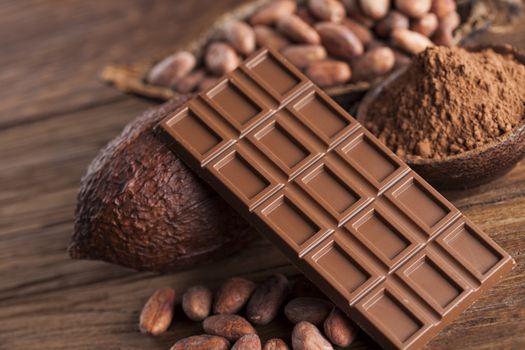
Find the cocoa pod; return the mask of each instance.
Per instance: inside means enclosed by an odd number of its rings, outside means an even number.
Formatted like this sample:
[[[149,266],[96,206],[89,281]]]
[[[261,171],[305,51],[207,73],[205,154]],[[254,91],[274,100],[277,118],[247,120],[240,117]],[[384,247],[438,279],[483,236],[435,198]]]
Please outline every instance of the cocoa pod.
[[[277,23],[277,28],[281,33],[289,38],[294,41],[300,43],[311,44],[315,45],[320,43],[320,38],[318,33],[311,26],[296,15],[288,15],[280,18]]]
[[[377,20],[382,18],[388,13],[390,6],[390,0],[360,0],[359,2],[361,10],[367,16],[373,19]]]
[[[243,55],[248,55],[254,51],[256,42],[254,30],[247,23],[240,21],[228,21],[222,29],[222,34],[228,43],[238,52]]]
[[[378,22],[375,28],[375,31],[379,37],[387,38],[390,37],[392,32],[397,29],[409,29],[409,19],[403,14],[394,10],[389,12],[390,13]]]
[[[332,350],[333,348],[331,344],[325,339],[316,326],[308,322],[303,321],[295,325],[292,334],[292,346],[294,350]]]
[[[281,339],[277,338],[273,338],[273,339],[268,340],[263,347],[263,350],[289,350],[289,348],[287,344]]]
[[[203,286],[195,286],[190,288],[183,294],[182,303],[182,308],[187,317],[191,320],[196,321],[201,321],[205,319],[210,314],[212,301],[212,295],[211,291],[207,288]]]
[[[398,10],[403,13],[410,17],[419,18],[423,16],[430,11],[432,4],[432,0],[395,0],[395,5]]]
[[[371,31],[366,27],[354,20],[347,18],[341,23],[357,36],[356,37],[360,40],[362,44],[366,46],[367,45],[371,42],[373,41],[374,37]]]
[[[255,35],[256,41],[257,46],[262,47],[266,46],[267,47],[271,47],[277,50],[281,50],[282,49],[290,44],[288,40],[283,36],[279,33],[273,29],[267,26],[263,25],[257,25],[253,27]]]
[[[315,27],[321,38],[321,42],[329,54],[342,59],[349,59],[355,56],[363,54],[364,49],[363,45],[356,35],[346,27],[343,25],[330,22],[320,22]]]
[[[289,321],[296,324],[302,321],[306,321],[316,325],[321,325],[333,308],[333,304],[326,300],[317,298],[305,297],[292,299],[285,307],[284,312]]]
[[[231,208],[156,137],[153,130],[155,125],[183,104],[188,99],[179,97],[159,107],[147,111],[127,125],[121,134],[104,147],[91,163],[81,182],[77,202],[74,231],[69,248],[71,258],[101,260],[140,270],[159,271],[178,270],[227,256],[242,247],[252,236],[246,233],[253,231]]]
[[[384,46],[379,46],[381,47],[372,48],[364,54],[355,58],[352,62],[352,69],[353,75],[352,79],[355,81],[367,81],[386,74],[391,71],[395,64],[395,56],[393,51],[391,48]]]
[[[235,343],[231,349],[232,350],[261,350],[261,343],[260,339],[257,334],[247,334],[238,339]]]
[[[230,344],[228,340],[224,338],[219,336],[209,335],[197,335],[184,338],[176,342],[169,350],[226,350],[230,349]]]
[[[162,288],[155,291],[148,300],[141,311],[139,323],[139,328],[142,333],[147,333],[153,335],[158,335],[164,333],[168,328],[172,322],[175,297],[174,289],[165,287],[167,288]]]
[[[392,34],[392,42],[398,47],[404,50],[409,53],[413,54],[417,54],[421,52],[427,48],[434,45],[432,41],[426,37],[418,33],[409,30],[397,29]]]
[[[153,66],[153,67],[148,74],[146,80],[151,84],[169,87],[173,85],[192,71],[196,64],[195,56],[189,52],[185,51],[181,51],[165,58]]]
[[[427,13],[422,17],[413,21],[410,27],[411,30],[419,33],[427,37],[431,37],[434,33],[438,27],[438,17],[433,13]]]
[[[272,25],[278,21],[281,17],[285,15],[289,15],[295,12],[296,8],[296,2],[293,0],[277,0],[279,1],[274,1],[265,6],[264,6],[259,9],[251,16],[250,21],[252,25],[262,24],[263,25]]]
[[[315,83],[321,87],[333,86],[343,84],[349,81],[352,73],[349,65],[345,62],[333,60],[323,60],[321,61],[314,62],[305,70],[305,74]]]
[[[201,83],[205,77],[206,73],[204,69],[197,69],[183,78],[178,81],[174,86],[177,92],[183,94],[187,94],[192,92],[197,89],[197,88]]]
[[[346,12],[344,7],[340,1],[336,0],[308,0],[307,5],[310,11],[314,16],[323,21],[339,22],[342,21],[345,16]]]
[[[328,56],[324,47],[320,45],[293,45],[283,49],[281,53],[294,65],[300,69],[304,69],[314,62],[324,59]]]
[[[219,314],[236,314],[245,306],[256,287],[255,283],[247,279],[236,277],[232,277],[224,282],[219,288],[216,294],[213,309],[214,313]]]
[[[456,11],[456,1],[454,0],[433,0],[432,3],[430,11],[435,14],[438,18],[442,18],[446,16],[450,13]]]
[[[354,340],[359,332],[359,328],[340,310],[334,307],[324,322],[324,332],[328,339],[335,345],[341,347],[346,347],[350,345]]]
[[[235,51],[231,46],[226,43],[222,42],[214,42],[210,44],[206,50],[205,56],[204,58],[207,69],[212,73],[216,75],[221,76],[230,72],[234,70],[239,65],[240,61],[239,57]]]
[[[237,315],[214,315],[207,318],[203,321],[203,329],[207,334],[221,336],[231,341],[235,341],[247,334],[256,334],[256,331],[248,321],[242,317]]]
[[[275,274],[258,286],[254,292],[248,303],[246,312],[248,320],[257,325],[266,325],[274,319],[278,313],[281,306],[289,293],[289,283],[287,278],[281,274]]]

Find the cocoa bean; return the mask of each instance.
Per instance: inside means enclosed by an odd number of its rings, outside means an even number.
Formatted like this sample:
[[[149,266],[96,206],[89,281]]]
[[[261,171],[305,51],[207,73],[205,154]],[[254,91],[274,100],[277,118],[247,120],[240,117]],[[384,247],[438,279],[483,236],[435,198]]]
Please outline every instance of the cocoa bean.
[[[364,14],[369,17],[376,20],[383,18],[388,12],[390,7],[390,0],[360,0],[359,3],[361,9]]]
[[[305,297],[292,299],[285,307],[284,312],[289,321],[296,324],[302,321],[306,321],[316,325],[321,325],[329,314],[333,307],[333,304],[326,300],[317,298]]]
[[[281,53],[293,64],[300,69],[303,69],[307,67],[312,63],[326,58],[327,54],[325,48],[320,45],[293,45],[283,49]]]
[[[239,64],[239,58],[237,54],[233,48],[229,45],[223,42],[212,42],[208,47],[205,54],[205,63],[208,70],[212,73],[216,75],[221,76],[234,70]]]
[[[438,18],[442,18],[446,16],[450,13],[456,11],[456,1],[454,0],[433,0],[432,5],[430,11],[435,14],[436,14]]]
[[[190,288],[183,294],[182,301],[182,308],[187,317],[191,320],[196,321],[201,321],[205,319],[210,313],[212,300],[212,295],[211,291],[207,288],[203,286],[195,286]]]
[[[216,294],[213,309],[214,313],[219,314],[234,314],[240,311],[248,301],[256,287],[255,283],[247,279],[236,277],[232,277],[224,282],[219,288]]]
[[[308,0],[307,5],[310,11],[314,16],[323,21],[340,22],[345,16],[345,9],[342,3],[336,0]]]
[[[328,339],[335,345],[341,347],[346,347],[350,345],[355,339],[360,329],[340,310],[334,307],[324,322],[324,332]]]
[[[329,54],[339,58],[346,59],[346,60],[363,53],[364,49],[363,45],[356,35],[346,27],[343,25],[330,22],[320,22],[315,27],[321,38],[321,42]]]
[[[423,35],[409,30],[397,29],[392,34],[392,42],[398,47],[404,50],[409,53],[413,54],[417,54],[421,52],[426,48],[434,45],[432,41]]]
[[[360,7],[359,0],[342,0],[343,5],[345,6],[348,17],[354,20],[367,28],[371,28],[375,25],[375,21],[371,18],[364,15]]]
[[[203,329],[207,334],[221,336],[231,341],[235,341],[247,334],[256,334],[255,330],[251,324],[241,316],[235,315],[214,315],[207,318],[203,321]]]
[[[206,73],[204,69],[197,69],[183,78],[178,81],[174,86],[175,90],[181,94],[185,94],[193,92],[199,85],[205,77]]]
[[[366,27],[354,20],[347,18],[343,20],[342,24],[347,27],[350,31],[354,33],[361,42],[365,46],[369,44],[374,38],[373,33]]]
[[[277,338],[275,338],[268,340],[265,344],[262,350],[289,350],[289,348],[287,344],[281,339]]]
[[[243,55],[248,55],[254,51],[256,42],[254,30],[247,23],[240,21],[231,21],[226,23],[222,29],[222,33],[224,37],[234,49],[238,52]]]
[[[196,64],[195,56],[189,52],[185,51],[181,51],[167,57],[156,64],[153,67],[149,72],[146,79],[150,84],[170,87],[173,85],[192,71]]]
[[[411,30],[419,33],[427,37],[431,37],[437,29],[438,25],[438,20],[437,16],[433,13],[427,13],[422,17],[413,21],[410,27]]]
[[[386,16],[378,22],[375,28],[376,34],[381,37],[386,38],[390,37],[392,32],[397,29],[409,29],[409,19],[403,14],[394,10],[389,12],[387,16]]]
[[[279,1],[274,1],[265,6],[264,6],[259,9],[251,16],[250,21],[252,25],[262,24],[263,25],[272,25],[278,21],[282,16],[289,15],[295,12],[296,8],[296,2],[293,0],[277,0]]]
[[[397,69],[401,67],[403,67],[411,63],[411,58],[405,54],[396,49],[392,49],[394,53],[394,60],[395,58],[394,68]]]
[[[457,27],[460,23],[460,18],[457,12],[453,11],[446,16],[440,19],[439,25],[433,38],[433,40],[437,45],[450,46],[453,44],[453,32]]]
[[[294,41],[300,43],[313,44],[315,45],[320,43],[320,38],[318,33],[311,26],[296,15],[287,15],[280,18],[277,23],[277,28],[281,33],[289,38]]]
[[[266,46],[267,47],[271,47],[277,50],[281,50],[282,49],[290,44],[288,40],[278,32],[267,26],[263,25],[257,25],[253,27],[255,35],[256,41],[257,46],[262,47]]]
[[[147,333],[155,336],[164,333],[171,324],[173,316],[173,309],[175,298],[175,293],[173,289],[165,287],[157,290],[153,293],[144,306],[140,315],[139,328],[142,333]]]
[[[176,342],[169,350],[226,350],[230,349],[230,344],[228,340],[224,338],[219,336],[209,335],[197,335],[184,338]]]
[[[289,293],[289,283],[287,278],[281,274],[275,274],[269,278],[257,287],[249,301],[247,307],[247,319],[257,325],[265,325],[272,321],[276,316],[281,306]]]
[[[232,350],[261,350],[261,342],[259,337],[255,334],[247,334],[238,339],[235,343],[231,349]]]
[[[395,5],[398,10],[403,13],[410,17],[419,18],[423,16],[431,10],[432,0],[395,0]]]
[[[308,322],[303,321],[295,325],[292,334],[292,346],[294,350],[332,350],[333,348],[331,344],[325,339],[316,326]]]
[[[381,47],[372,48],[364,54],[352,60],[352,69],[353,75],[352,79],[355,81],[368,81],[386,74],[391,71],[395,64],[395,56],[393,51],[391,48],[384,46],[379,46]]]
[[[296,15],[300,18],[305,22],[311,26],[312,26],[315,24],[316,20],[313,16],[309,10],[306,6],[301,6],[297,8]]]
[[[346,62],[333,60],[323,60],[321,61],[314,62],[306,69],[305,73],[313,82],[322,87],[325,87],[343,84],[350,80],[352,74],[350,67]]]

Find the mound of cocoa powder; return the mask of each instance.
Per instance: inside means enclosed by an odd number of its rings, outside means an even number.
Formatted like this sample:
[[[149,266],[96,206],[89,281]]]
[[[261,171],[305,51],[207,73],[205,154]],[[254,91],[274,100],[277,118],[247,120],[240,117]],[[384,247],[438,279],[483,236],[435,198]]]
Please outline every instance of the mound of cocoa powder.
[[[517,126],[525,116],[525,66],[519,63],[510,55],[501,55],[489,49],[478,52],[469,52],[462,48],[432,47],[419,54],[404,73],[384,90],[380,98],[369,109],[366,125],[379,139],[400,156],[428,158],[440,158],[474,149],[496,140]]]

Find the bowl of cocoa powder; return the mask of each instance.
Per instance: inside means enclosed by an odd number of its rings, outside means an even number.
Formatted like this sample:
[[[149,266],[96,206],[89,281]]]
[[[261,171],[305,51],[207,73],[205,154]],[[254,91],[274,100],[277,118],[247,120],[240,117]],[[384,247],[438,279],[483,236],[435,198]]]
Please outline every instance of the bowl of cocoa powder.
[[[408,67],[396,72],[366,94],[357,111],[357,119],[418,173],[435,186],[444,189],[468,188],[482,184],[506,173],[525,155],[525,54],[509,46],[483,46],[485,47],[461,48],[432,47],[419,54]]]

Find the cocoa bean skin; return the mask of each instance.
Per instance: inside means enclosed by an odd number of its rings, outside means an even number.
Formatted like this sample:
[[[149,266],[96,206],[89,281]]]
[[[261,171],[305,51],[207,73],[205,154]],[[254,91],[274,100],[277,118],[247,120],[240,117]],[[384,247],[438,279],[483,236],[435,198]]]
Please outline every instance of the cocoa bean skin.
[[[333,304],[326,300],[308,297],[292,299],[285,307],[284,312],[289,321],[296,324],[302,321],[306,321],[318,326],[323,324],[324,321],[333,308]]]
[[[278,21],[282,16],[289,15],[295,12],[296,8],[296,4],[295,0],[277,0],[279,1],[274,1],[258,10],[251,16],[250,21],[252,25],[262,24],[263,25],[272,25]]]
[[[261,342],[259,337],[255,334],[247,334],[238,339],[235,343],[231,349],[232,350],[261,350]]]
[[[246,279],[237,277],[233,277],[225,281],[219,288],[216,294],[213,308],[214,314],[236,314],[243,308],[248,301],[256,287],[255,283]]]
[[[328,53],[333,56],[347,60],[355,56],[361,55],[364,51],[363,45],[356,35],[346,27],[344,25],[327,22],[320,22],[315,27],[321,38],[322,43]]]
[[[207,318],[203,321],[203,329],[207,334],[221,336],[231,341],[235,341],[247,334],[256,334],[256,331],[248,321],[242,317],[237,315],[214,315]]]
[[[360,0],[359,2],[362,12],[367,16],[373,19],[377,20],[382,18],[388,13],[390,6],[390,0]]]
[[[212,42],[206,50],[205,56],[204,58],[207,69],[212,73],[218,76],[221,76],[230,72],[234,70],[239,64],[240,59],[235,51],[231,46],[226,43],[222,42]]]
[[[324,332],[328,339],[335,345],[341,347],[346,347],[350,345],[355,339],[360,329],[340,310],[334,307],[333,309],[324,322]]]
[[[386,74],[391,71],[395,64],[395,54],[391,48],[385,46],[381,46],[369,50],[363,55],[355,58],[352,62],[353,81],[367,81]]]
[[[432,0],[394,0],[397,9],[401,12],[405,14],[410,17],[419,18],[423,16],[430,11],[432,4]]]
[[[141,332],[150,334],[155,336],[164,333],[171,324],[173,316],[173,309],[175,298],[175,291],[171,288],[162,288],[155,291],[148,300],[144,306],[140,315],[139,326]]]
[[[174,87],[175,87],[176,91],[182,94],[187,94],[195,90],[200,84],[205,77],[206,73],[204,69],[197,69],[185,77],[181,79],[176,83]]]
[[[325,339],[316,326],[308,322],[303,321],[295,325],[292,334],[292,346],[294,350],[332,350],[333,348],[331,344]]]
[[[165,58],[156,64],[150,71],[146,79],[150,84],[168,87],[173,85],[190,73],[196,65],[196,60],[194,55],[189,52],[181,51]]]
[[[320,43],[320,37],[316,30],[309,25],[296,15],[288,15],[280,18],[277,23],[277,28],[281,33],[297,43],[300,43],[316,45]]]
[[[346,62],[333,60],[323,60],[312,63],[306,70],[305,73],[313,82],[322,87],[325,87],[343,84],[350,80],[352,74],[350,67]]]
[[[314,16],[323,21],[340,22],[344,18],[346,13],[345,9],[343,5],[340,1],[336,0],[308,0],[307,5],[310,11]]]
[[[314,62],[324,59],[328,56],[324,47],[320,45],[291,45],[291,46],[284,48],[281,53],[294,65],[299,69],[303,69],[307,67]]]
[[[278,313],[281,306],[288,295],[290,290],[288,279],[283,274],[275,274],[258,286],[250,299],[248,303],[246,312],[248,320],[257,325],[266,325],[274,319]]]
[[[438,18],[442,18],[446,16],[450,13],[456,11],[456,1],[454,0],[432,0],[431,12],[436,14]]]
[[[393,10],[388,13],[388,15],[378,22],[375,28],[375,32],[381,37],[386,38],[390,37],[392,32],[397,29],[409,29],[409,21],[408,17],[401,13],[397,11]]]
[[[438,26],[438,17],[433,13],[428,13],[420,18],[415,20],[410,27],[411,30],[419,33],[425,36],[430,37],[434,34]]]
[[[369,43],[373,41],[374,37],[371,31],[366,27],[356,21],[347,18],[342,22],[348,29],[354,33],[361,42],[365,46],[369,44]]]
[[[261,25],[254,26],[254,30],[256,41],[257,46],[262,47],[266,46],[271,47],[277,50],[280,50],[291,44],[286,38],[279,33],[273,29],[267,26]]]
[[[226,23],[222,30],[223,34],[225,38],[234,49],[239,53],[243,55],[248,55],[254,51],[256,42],[255,41],[255,35],[254,31],[252,27],[246,23],[241,21],[231,21]]]
[[[392,40],[395,45],[400,48],[411,54],[417,54],[421,52],[426,48],[435,45],[432,41],[426,37],[418,33],[408,30],[397,29],[392,34]]]
[[[196,321],[201,321],[205,319],[210,313],[212,301],[212,292],[207,288],[203,286],[195,286],[190,288],[183,294],[182,303],[182,308],[187,317],[191,320]]]
[[[169,350],[226,350],[230,349],[230,344],[228,340],[222,337],[210,335],[198,335],[196,336],[191,336],[187,338],[184,338],[176,342]]]
[[[275,338],[268,340],[265,344],[262,350],[289,350],[289,348],[287,344],[281,339],[277,338]]]

